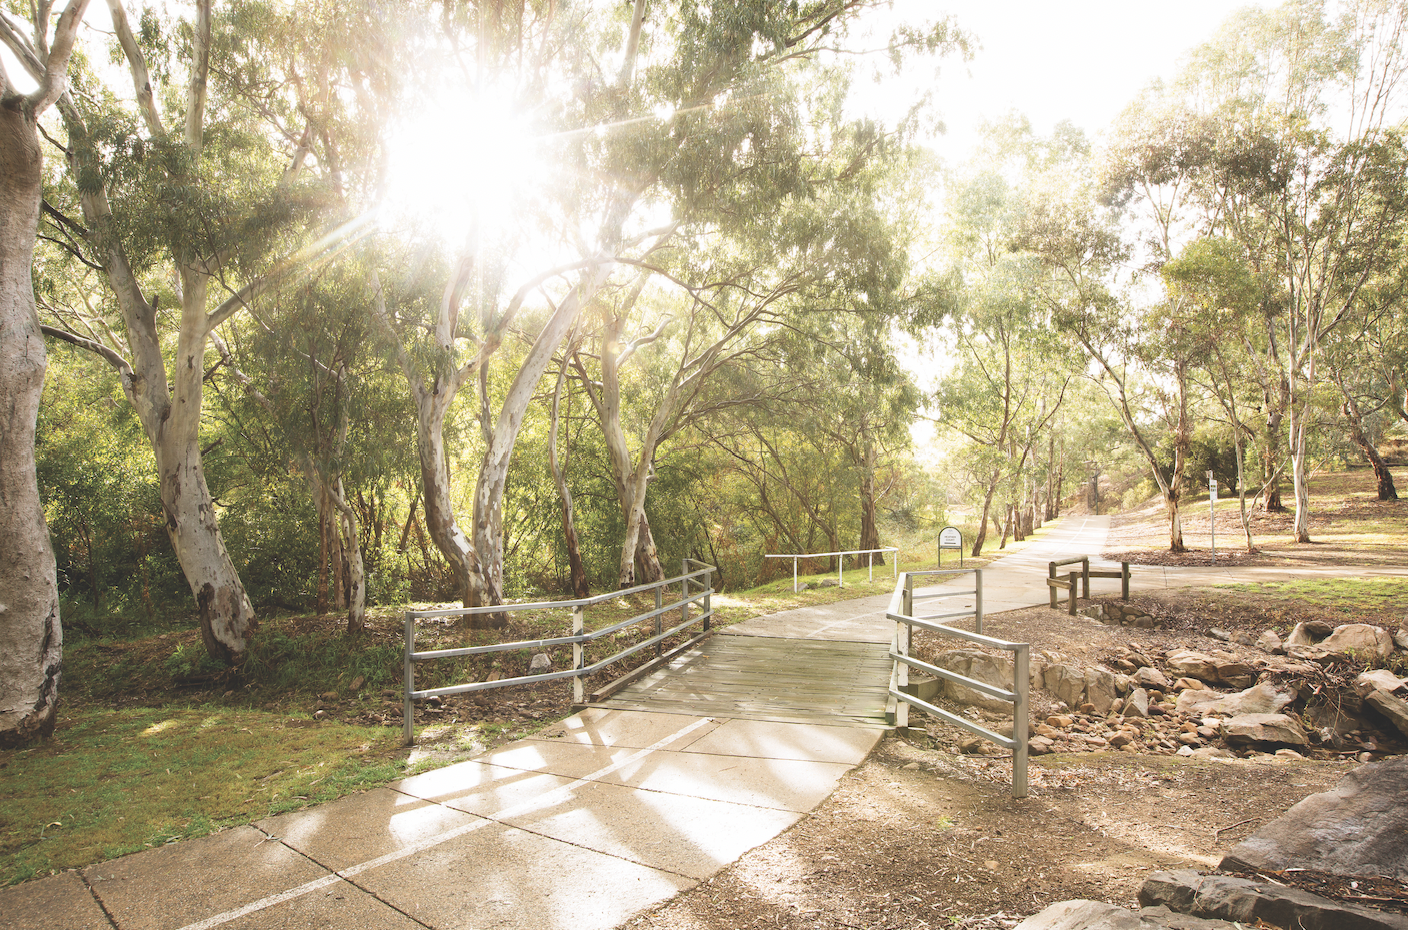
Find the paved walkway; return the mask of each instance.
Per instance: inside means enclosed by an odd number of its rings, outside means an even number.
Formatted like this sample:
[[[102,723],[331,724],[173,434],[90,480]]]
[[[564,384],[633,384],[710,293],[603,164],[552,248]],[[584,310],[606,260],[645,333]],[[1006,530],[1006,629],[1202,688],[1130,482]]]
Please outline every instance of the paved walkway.
[[[0,930],[234,930],[472,928],[595,930],[614,927],[708,877],[792,825],[831,794],[842,775],[863,760],[881,736],[879,729],[593,708],[485,756],[312,808],[0,891]],[[987,614],[1045,603],[1047,562],[1102,550],[1108,518],[1073,516],[1048,529],[1033,543],[984,569],[984,604]],[[888,644],[894,627],[884,619],[888,595],[773,614],[730,627],[720,638],[767,637]],[[1343,574],[1269,569],[1134,568],[1135,589]],[[1358,575],[1408,575],[1406,568],[1365,569]]]

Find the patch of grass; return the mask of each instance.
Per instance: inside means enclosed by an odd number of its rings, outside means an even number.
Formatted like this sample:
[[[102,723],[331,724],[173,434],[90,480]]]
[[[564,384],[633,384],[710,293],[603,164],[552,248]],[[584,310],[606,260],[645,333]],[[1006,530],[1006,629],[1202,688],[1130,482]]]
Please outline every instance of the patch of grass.
[[[312,721],[269,712],[207,706],[183,708],[92,709],[65,717],[52,741],[0,754],[0,884],[9,884],[55,870],[77,867],[334,798],[400,777],[405,763],[396,755],[396,732]]]
[[[1332,578],[1328,579],[1311,579],[1218,586],[1222,590],[1255,597],[1259,600],[1294,601],[1301,606],[1337,612],[1344,615],[1377,615],[1401,613],[1408,609],[1408,578]]]

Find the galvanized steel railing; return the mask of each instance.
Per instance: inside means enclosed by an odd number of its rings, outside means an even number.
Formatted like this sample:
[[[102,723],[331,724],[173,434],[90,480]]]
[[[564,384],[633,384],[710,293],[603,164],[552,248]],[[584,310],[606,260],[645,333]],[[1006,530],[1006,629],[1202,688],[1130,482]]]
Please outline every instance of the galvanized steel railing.
[[[701,623],[701,632],[684,646],[710,634],[712,622],[712,575],[716,567],[686,558],[681,576],[582,599],[425,611],[406,611],[404,622],[404,684],[403,731],[406,745],[414,745],[414,705],[415,700],[572,677],[574,704],[583,704],[585,697],[583,679],[620,660],[655,645],[658,656],[662,642],[690,627]],[[554,638],[415,652],[415,622],[421,619],[563,609],[571,610],[571,634]],[[415,663],[518,650],[540,650],[560,645],[572,645],[574,667],[565,670],[417,690],[415,686]],[[598,630],[585,630],[585,609],[622,597],[653,591],[655,608]],[[626,628],[654,619],[653,635],[606,658],[586,665],[586,645]],[[681,623],[662,630],[662,616],[680,610]],[[679,584],[680,598],[668,604],[663,603],[666,589]],[[691,617],[691,606],[698,604],[701,612]]]
[[[794,594],[798,587],[798,561],[805,559],[829,558],[835,556],[841,557],[838,561],[838,587],[844,587],[844,555],[869,555],[868,564],[869,580],[873,581],[873,562],[874,554],[879,553],[891,552],[896,554],[893,563],[892,573],[897,579],[898,547],[882,547],[877,549],[865,550],[848,550],[836,552],[801,554],[766,554],[765,558],[769,559],[774,558],[784,559],[789,558],[793,560],[793,568]]]
[[[1025,798],[1028,792],[1027,776],[1030,672],[1030,644],[999,640],[982,634],[982,570],[905,572],[897,584],[886,616],[897,624],[889,655],[894,661],[889,691],[891,708],[896,727],[907,727],[909,707],[914,706],[937,718],[1010,750],[1013,754],[1012,794],[1014,798]],[[913,632],[917,628],[1013,654],[1013,680],[1011,690],[1006,690],[921,661],[911,656]],[[990,697],[1013,705],[1013,730],[1010,738],[904,692],[910,667],[920,669],[939,678],[956,683]],[[969,574],[975,575],[975,588],[918,595],[923,601],[973,594],[975,599],[974,609],[918,616],[914,613],[914,582],[917,577]],[[970,616],[974,618],[975,630],[971,632],[934,621],[959,619]]]

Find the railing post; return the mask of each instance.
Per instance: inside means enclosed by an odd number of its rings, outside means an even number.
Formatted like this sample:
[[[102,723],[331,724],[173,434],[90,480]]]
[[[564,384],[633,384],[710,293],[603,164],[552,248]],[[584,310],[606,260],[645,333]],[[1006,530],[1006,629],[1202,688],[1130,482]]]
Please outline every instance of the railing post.
[[[1069,593],[1068,598],[1068,613],[1071,617],[1076,615],[1076,605],[1078,592],[1079,588],[1078,583],[1079,573],[1075,572],[1069,572],[1068,577],[1069,585],[1068,589]]]
[[[1122,600],[1128,603],[1130,596],[1130,568],[1128,562],[1121,562],[1121,584]]]
[[[838,561],[838,588],[844,588],[844,553],[837,555]]]
[[[1058,596],[1056,593],[1056,586],[1048,584],[1049,594],[1049,608],[1053,610],[1058,609]],[[1048,580],[1056,580],[1056,561],[1051,561],[1048,567]]]
[[[897,621],[895,635],[896,653],[907,658],[910,654],[912,629],[908,623]],[[909,618],[913,616],[913,576],[906,573],[902,601],[904,617]],[[903,694],[909,682],[909,666],[903,662],[896,660],[895,677],[895,689]],[[897,728],[907,728],[910,704],[897,698],[895,724]]]
[[[707,577],[706,586],[704,596],[704,607],[705,617],[702,627],[703,632],[712,629],[712,570]]]
[[[793,559],[794,593],[797,593],[798,587],[798,559],[794,554]]]
[[[414,746],[414,712],[411,693],[414,689],[414,663],[412,657],[414,650],[414,620],[411,612],[407,611],[404,617],[404,678],[403,731],[404,746]]]
[[[974,632],[981,635],[983,631],[983,596],[982,569],[975,569],[975,628]]]
[[[662,618],[659,612],[663,604],[663,592],[661,587],[657,585],[654,589],[654,597],[656,613],[654,623],[654,633],[657,637],[662,631]],[[657,658],[663,654],[663,643],[656,643]]]
[[[1082,588],[1082,597],[1089,600],[1090,596],[1090,561],[1088,556],[1082,559],[1082,577],[1083,581]]]
[[[898,560],[899,550],[896,546],[892,558],[892,575],[896,580],[898,577]]]
[[[689,578],[685,573],[681,579],[681,593],[682,597],[681,614],[681,623],[688,623],[689,619]]]
[[[584,644],[580,641],[572,643],[573,669],[579,673],[573,676],[573,703],[580,705],[585,703],[584,691],[581,670],[585,668]],[[581,636],[584,630],[584,607],[580,604],[573,607],[571,614],[572,636]]]
[[[1030,667],[1029,644],[1018,644],[1014,652],[1014,685],[1012,690],[1015,695],[1013,737],[1014,742],[1013,769],[1013,798],[1026,798],[1028,793],[1028,746]]]
[[[873,583],[873,559],[874,553],[868,553],[868,561],[869,581]]]

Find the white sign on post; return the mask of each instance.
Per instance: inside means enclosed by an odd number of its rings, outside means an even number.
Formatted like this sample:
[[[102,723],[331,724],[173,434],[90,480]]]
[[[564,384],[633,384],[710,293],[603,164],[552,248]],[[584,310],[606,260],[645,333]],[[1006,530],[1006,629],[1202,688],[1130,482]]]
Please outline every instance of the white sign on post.
[[[962,551],[963,545],[961,532],[956,528],[950,526],[941,530],[938,542],[938,561],[940,569],[942,565],[942,550],[947,549],[957,549],[960,554],[960,568],[963,560]]]

